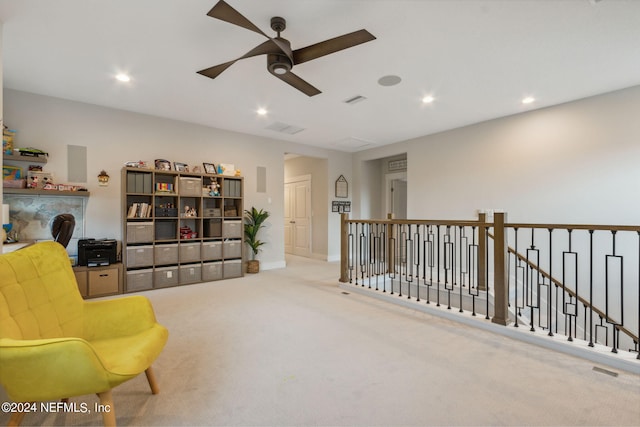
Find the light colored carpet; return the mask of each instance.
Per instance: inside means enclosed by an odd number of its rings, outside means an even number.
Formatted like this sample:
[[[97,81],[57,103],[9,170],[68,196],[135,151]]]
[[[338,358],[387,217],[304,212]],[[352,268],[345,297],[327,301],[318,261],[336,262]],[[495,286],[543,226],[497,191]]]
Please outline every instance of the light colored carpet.
[[[154,365],[162,393],[151,396],[144,375],[116,388],[113,393],[118,425],[343,426],[538,425],[640,425],[640,376],[622,372],[616,377],[595,371],[593,363],[500,336],[407,308],[399,307],[338,288],[338,264],[290,257],[286,269],[266,271],[236,279],[147,292],[154,305],[158,320],[171,331],[166,349]],[[101,425],[100,414],[37,414],[28,414],[22,425]],[[90,409],[97,400],[94,395],[71,399],[89,404]],[[6,423],[8,416],[0,413],[0,423]]]

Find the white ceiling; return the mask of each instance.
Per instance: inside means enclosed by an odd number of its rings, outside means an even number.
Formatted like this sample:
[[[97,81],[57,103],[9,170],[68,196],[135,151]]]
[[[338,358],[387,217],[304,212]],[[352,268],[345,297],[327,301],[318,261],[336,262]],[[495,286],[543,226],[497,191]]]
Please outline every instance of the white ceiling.
[[[216,127],[256,135],[346,151],[375,147],[474,123],[640,84],[640,0],[619,0],[231,0],[226,1],[266,33],[275,35],[268,24],[272,15],[286,18],[288,27],[282,34],[295,49],[364,28],[378,39],[294,67],[293,72],[324,92],[310,98],[267,73],[264,56],[239,61],[214,80],[198,75],[196,71],[237,58],[265,40],[263,36],[205,15],[218,0],[0,0],[0,20],[4,21],[2,54],[5,87]],[[305,129],[293,136],[266,128],[277,122]],[[376,82],[385,75],[400,75],[402,83],[386,88]],[[133,80],[125,85],[112,78],[119,72],[129,73]],[[367,99],[351,106],[343,102],[359,94]],[[526,107],[520,102],[525,95],[533,95],[537,101]],[[430,93],[437,99],[430,105],[422,105],[421,98]],[[255,114],[258,107],[268,108],[266,117]]]

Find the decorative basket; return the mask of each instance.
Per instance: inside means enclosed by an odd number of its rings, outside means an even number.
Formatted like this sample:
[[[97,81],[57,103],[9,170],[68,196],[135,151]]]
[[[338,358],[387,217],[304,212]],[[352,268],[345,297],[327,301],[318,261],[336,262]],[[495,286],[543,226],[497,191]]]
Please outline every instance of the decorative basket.
[[[259,260],[251,260],[247,261],[247,273],[255,274],[259,272]]]

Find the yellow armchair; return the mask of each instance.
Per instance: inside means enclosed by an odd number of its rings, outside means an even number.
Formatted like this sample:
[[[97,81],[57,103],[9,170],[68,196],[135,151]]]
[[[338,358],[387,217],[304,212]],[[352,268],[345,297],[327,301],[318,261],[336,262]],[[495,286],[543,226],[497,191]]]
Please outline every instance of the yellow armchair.
[[[84,301],[80,295],[66,251],[58,242],[42,242],[18,251],[0,256],[0,383],[14,402],[34,402],[55,400],[96,393],[102,405],[109,405],[110,411],[103,413],[104,425],[115,425],[115,414],[111,393],[112,388],[145,371],[153,394],[159,392],[150,366],[163,349],[168,337],[168,330],[157,323],[153,309],[147,298],[140,296],[132,296],[108,300]],[[9,421],[10,425],[19,425],[25,413],[14,413]]]

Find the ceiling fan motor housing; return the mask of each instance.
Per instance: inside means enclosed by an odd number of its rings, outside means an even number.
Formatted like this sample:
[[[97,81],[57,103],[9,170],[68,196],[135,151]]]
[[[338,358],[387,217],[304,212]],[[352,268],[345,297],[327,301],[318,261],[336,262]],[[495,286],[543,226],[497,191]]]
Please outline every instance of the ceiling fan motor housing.
[[[281,75],[285,74],[290,71],[293,65],[289,57],[283,52],[282,54],[276,53],[267,54],[267,59],[268,69],[270,73],[277,75]],[[276,40],[286,44],[290,51],[290,42],[287,40],[277,36]]]

